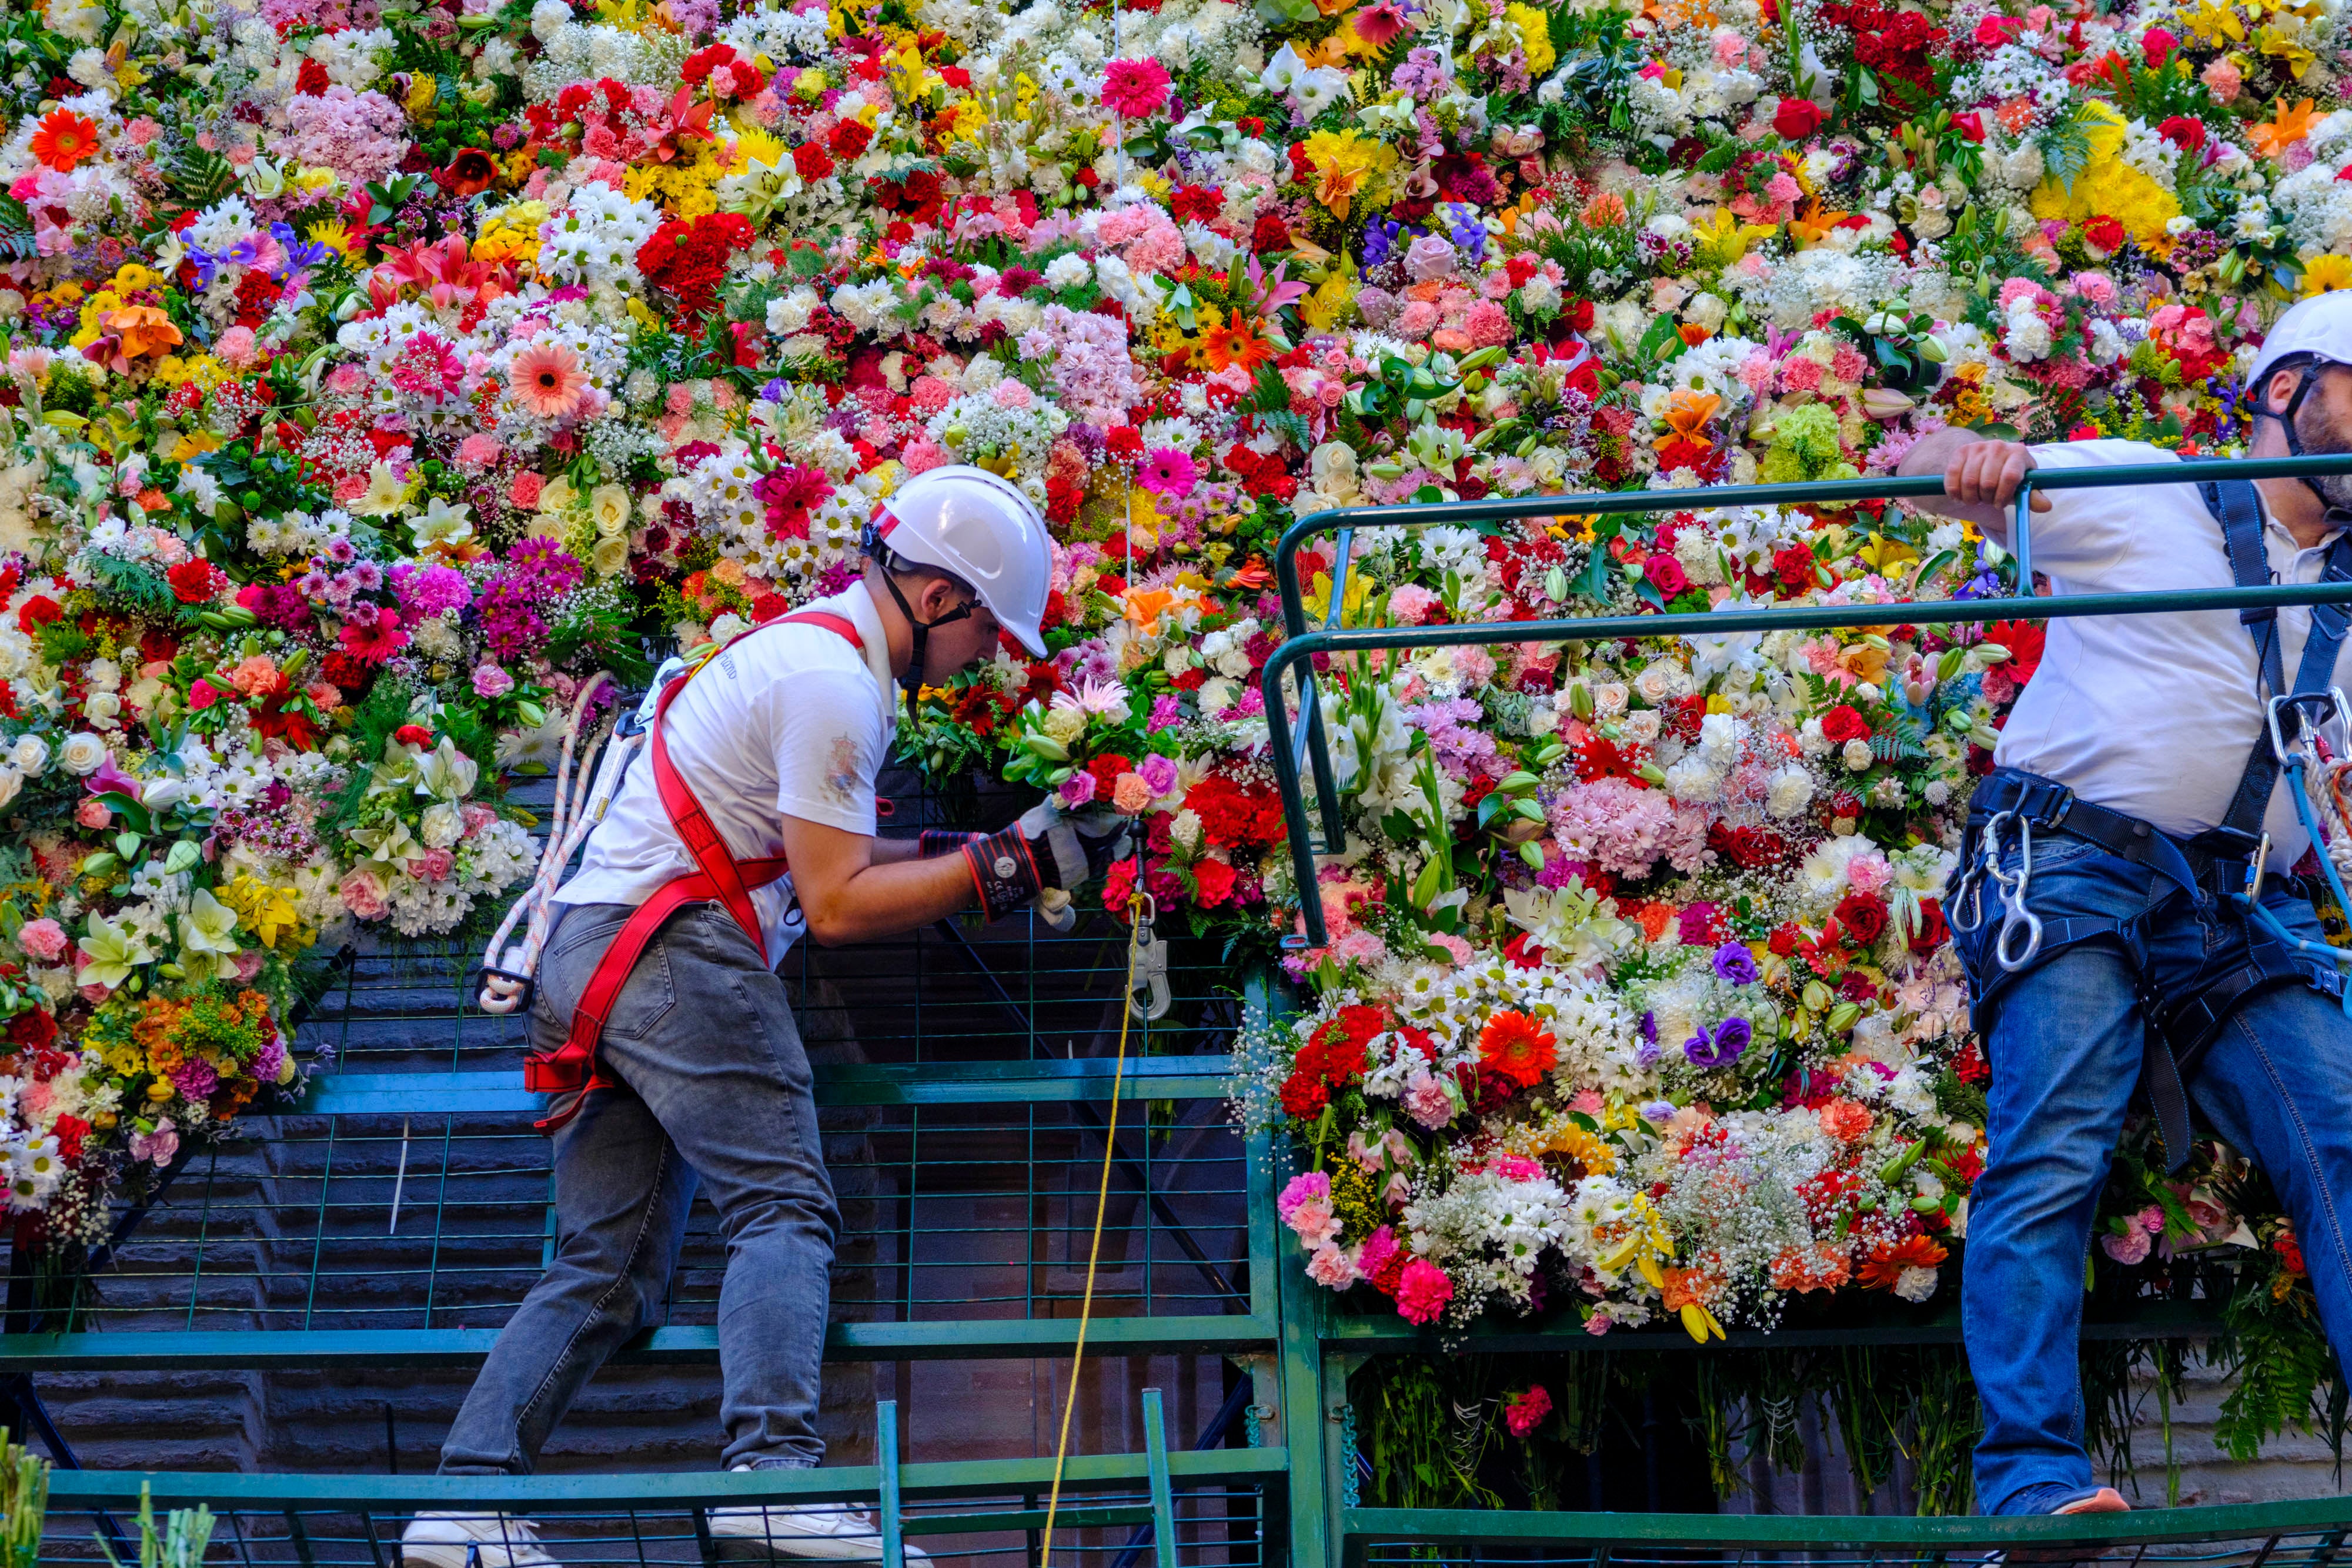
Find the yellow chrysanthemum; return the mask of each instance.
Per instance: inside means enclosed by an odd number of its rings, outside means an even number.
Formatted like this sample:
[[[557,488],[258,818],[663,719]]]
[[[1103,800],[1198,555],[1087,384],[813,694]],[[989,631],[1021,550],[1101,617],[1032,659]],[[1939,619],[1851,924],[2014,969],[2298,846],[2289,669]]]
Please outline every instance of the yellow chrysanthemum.
[[[1506,16],[1520,35],[1530,77],[1541,77],[1549,73],[1557,61],[1557,52],[1550,39],[1549,18],[1546,12],[1535,5],[1515,2],[1506,6]]]
[[[2126,121],[2118,110],[2095,99],[2084,106],[2090,162],[2069,188],[2054,178],[2047,179],[2030,195],[2029,205],[2036,218],[2081,222],[2101,215],[2116,218],[2136,240],[2144,242],[2162,235],[2168,221],[2181,213],[2177,199],[2146,173],[2126,162],[2119,154],[2126,136]]]

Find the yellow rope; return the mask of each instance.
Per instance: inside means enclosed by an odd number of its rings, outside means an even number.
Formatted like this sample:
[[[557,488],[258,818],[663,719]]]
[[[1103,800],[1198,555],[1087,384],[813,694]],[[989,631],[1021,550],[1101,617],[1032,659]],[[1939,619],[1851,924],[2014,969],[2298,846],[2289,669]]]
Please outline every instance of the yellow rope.
[[[1129,1022],[1133,1015],[1134,979],[1138,948],[1137,936],[1145,923],[1139,917],[1150,901],[1139,892],[1129,901],[1130,931],[1126,985],[1119,998],[1120,1025],[1105,1145],[1077,1331],[1061,1422],[1038,1562],[1039,1568],[1048,1568],[1060,1490],[1068,1450],[1070,1427],[1084,1355],[1111,1171],[1114,1160]]]

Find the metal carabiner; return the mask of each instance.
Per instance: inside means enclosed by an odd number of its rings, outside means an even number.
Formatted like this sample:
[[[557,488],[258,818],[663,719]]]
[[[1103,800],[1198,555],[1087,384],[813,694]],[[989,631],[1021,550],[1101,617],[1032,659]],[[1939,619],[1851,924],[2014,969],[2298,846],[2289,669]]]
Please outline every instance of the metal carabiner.
[[[1170,1010],[1172,998],[1167,975],[1167,949],[1150,919],[1138,920],[1133,936],[1134,968],[1127,1004],[1133,1018],[1148,1022],[1163,1018]]]
[[[1982,883],[1987,869],[1997,864],[2000,828],[2013,813],[2005,810],[1995,814],[1989,820],[1978,845],[1978,852],[1972,862],[1965,869],[1946,912],[1948,925],[1957,932],[1972,935],[1983,925]],[[1964,920],[1960,912],[1964,903],[1971,914]]]
[[[2032,872],[2031,820],[2019,819],[2021,858],[2015,876],[2003,876],[1997,869],[1994,873],[2004,914],[2002,925],[1996,941],[1994,957],[2005,972],[2015,974],[2032,963],[2042,943],[2043,925],[2027,904]],[[2027,932],[2024,951],[2012,956],[2010,951],[2011,936],[2021,925]]]

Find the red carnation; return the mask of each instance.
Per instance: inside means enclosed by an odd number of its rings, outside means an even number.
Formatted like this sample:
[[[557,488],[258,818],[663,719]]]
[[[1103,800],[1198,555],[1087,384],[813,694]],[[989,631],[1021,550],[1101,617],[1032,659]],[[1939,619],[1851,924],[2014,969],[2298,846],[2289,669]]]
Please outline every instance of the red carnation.
[[[1236,879],[1233,867],[1225,862],[1204,857],[1188,868],[1198,889],[1196,903],[1202,907],[1217,907],[1232,899]]]
[[[2084,235],[2087,245],[2098,252],[2110,254],[2122,247],[2128,238],[2128,234],[2120,221],[2111,215],[2100,214],[2088,219],[2084,225]]]
[[[1851,740],[1870,738],[1873,732],[1868,723],[1855,708],[1847,705],[1839,705],[1824,715],[1821,722],[1823,737],[1833,744],[1842,745]]]
[[[207,560],[193,559],[169,568],[166,576],[175,597],[180,602],[193,604],[209,602],[227,585],[228,579]]]
[[[835,157],[846,160],[856,158],[862,154],[872,141],[872,130],[863,122],[852,120],[844,121],[834,128],[827,137],[827,146]]]
[[[796,171],[803,180],[814,182],[834,174],[836,164],[824,147],[814,141],[803,143],[793,150],[793,156]]]

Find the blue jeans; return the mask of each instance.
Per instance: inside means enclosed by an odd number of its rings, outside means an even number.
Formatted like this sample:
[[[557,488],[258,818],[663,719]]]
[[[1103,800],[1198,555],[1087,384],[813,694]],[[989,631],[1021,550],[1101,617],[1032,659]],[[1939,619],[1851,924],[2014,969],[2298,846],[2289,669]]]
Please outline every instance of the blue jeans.
[[[1987,1513],[2043,1511],[2053,1489],[2091,1487],[2077,1359],[2085,1262],[2095,1210],[2147,1045],[2131,964],[2120,943],[2096,938],[2068,948],[2014,981],[1998,998],[1986,1048],[1991,1068],[1988,1160],[1970,1201],[1962,1290],[1964,1334],[1986,1425],[1974,1456],[1977,1497]],[[2221,1137],[2263,1169],[2287,1206],[2312,1280],[2324,1327],[2341,1364],[2352,1343],[2352,1251],[2347,1250],[2345,1207],[2352,1205],[2352,1025],[2336,1001],[2298,983],[2259,993],[2234,1010],[2186,1083],[2193,1101]],[[2212,900],[2193,901],[2155,873],[2075,837],[2036,835],[2028,904],[2040,917],[2146,918],[2147,980],[2161,995],[2240,936],[2238,924]],[[1958,940],[1972,975],[1989,976],[2000,911],[1987,887],[1984,925]],[[2317,941],[2319,924],[2307,903],[2276,893],[2264,903],[2296,936]],[[2015,871],[2014,840],[2004,870]]]
[[[838,1211],[821,1151],[810,1069],[782,983],[724,909],[708,904],[682,909],[647,946],[617,998],[599,1047],[604,1066],[626,1087],[594,1092],[553,1144],[557,1245],[554,1261],[501,1331],[442,1449],[442,1474],[528,1473],[551,1431],[599,1365],[640,1328],[658,1322],[698,1179],[709,1184],[728,1251],[718,1311],[726,1467],[815,1467],[824,1452],[814,1429]],[[598,960],[632,911],[623,904],[565,907],[540,962],[530,1042],[542,1051],[559,1044]]]

